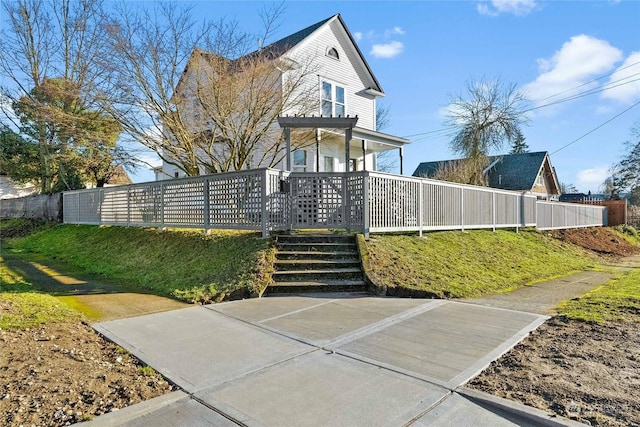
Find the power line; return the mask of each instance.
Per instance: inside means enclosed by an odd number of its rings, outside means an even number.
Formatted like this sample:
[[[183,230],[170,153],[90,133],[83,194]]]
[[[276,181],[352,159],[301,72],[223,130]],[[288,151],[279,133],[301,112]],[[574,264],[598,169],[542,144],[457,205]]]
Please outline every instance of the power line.
[[[620,116],[637,106],[640,105],[640,101],[639,101],[629,107],[598,126],[589,131],[578,138],[572,141],[555,151],[551,153],[552,155],[562,150],[584,138]]]
[[[564,98],[545,104],[534,107],[527,109],[522,112],[527,112],[550,106],[551,106],[577,99],[590,95],[608,90],[628,84],[635,82],[640,80],[640,77],[633,80],[622,83],[619,83],[623,81],[636,76],[640,76],[640,73],[637,73],[618,80],[610,82],[604,85],[597,88],[592,89]],[[613,85],[615,82],[620,84]]]
[[[535,101],[533,102],[540,102],[549,99],[567,92],[569,92],[579,88],[590,84],[596,82],[602,78],[610,76],[633,66],[640,64],[640,61],[634,63],[618,69],[612,72],[602,75],[582,84],[569,89],[567,89],[557,93]]]

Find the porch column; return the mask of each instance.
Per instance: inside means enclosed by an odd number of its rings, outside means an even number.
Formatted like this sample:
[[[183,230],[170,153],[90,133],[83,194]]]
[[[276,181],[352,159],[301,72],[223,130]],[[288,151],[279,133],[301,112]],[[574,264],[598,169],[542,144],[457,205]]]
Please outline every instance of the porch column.
[[[403,175],[403,147],[400,147],[399,149],[400,167],[400,175]]]
[[[366,150],[367,146],[366,141],[365,139],[362,139],[362,145],[363,163],[363,170],[365,171],[367,170],[366,157]]]
[[[316,129],[315,141],[316,143],[316,164],[315,171],[316,173],[320,172],[320,163],[319,154],[320,134],[320,130]]]
[[[345,129],[345,156],[346,172],[349,172],[350,166],[350,142],[352,138],[352,129],[353,128],[349,127]]]
[[[291,147],[290,128],[285,126],[284,130],[286,147],[286,159],[285,166],[287,171],[291,171]]]

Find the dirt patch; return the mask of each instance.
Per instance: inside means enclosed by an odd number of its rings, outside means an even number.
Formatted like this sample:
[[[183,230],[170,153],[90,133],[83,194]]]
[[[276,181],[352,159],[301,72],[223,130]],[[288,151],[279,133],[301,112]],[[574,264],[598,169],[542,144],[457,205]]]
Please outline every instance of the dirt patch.
[[[28,425],[49,426],[63,426],[90,419],[98,415],[119,409],[172,391],[173,387],[160,375],[145,367],[136,359],[125,351],[94,332],[88,325],[81,323],[62,323],[43,326],[20,331],[0,330],[0,415],[0,424],[10,426]]]
[[[627,241],[619,236],[609,229],[604,227],[594,227],[592,228],[581,228],[558,230],[554,230],[549,232],[551,236],[578,246],[598,254],[616,258],[638,254],[640,253],[640,248],[631,244]]]
[[[595,324],[553,317],[507,354],[493,363],[480,375],[470,382],[468,386],[572,419],[595,425],[618,426],[640,426],[640,335],[640,323],[619,323]]]

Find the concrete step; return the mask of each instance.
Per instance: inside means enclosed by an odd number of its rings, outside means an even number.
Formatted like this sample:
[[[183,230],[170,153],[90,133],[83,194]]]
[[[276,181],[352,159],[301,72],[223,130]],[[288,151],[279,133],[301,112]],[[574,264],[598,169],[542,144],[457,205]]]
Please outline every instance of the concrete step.
[[[354,243],[355,239],[354,235],[346,234],[332,234],[328,233],[326,234],[295,234],[289,235],[285,234],[279,235],[276,238],[277,243],[304,243],[308,242],[327,243]]]
[[[354,280],[352,279],[362,280],[362,272],[360,268],[351,267],[347,268],[319,269],[310,270],[288,271],[275,271],[272,276],[274,281],[277,283],[282,282],[290,282],[299,281],[303,282],[307,281],[328,280]]]
[[[326,252],[356,252],[356,245],[353,243],[339,242],[341,243],[319,242],[308,242],[304,243],[300,242],[294,242],[288,243],[280,242],[278,245],[278,249],[286,252],[298,251],[297,252],[305,251]]]
[[[333,251],[329,252],[319,251],[278,251],[275,257],[279,260],[295,260],[318,259],[323,259],[327,260],[332,259],[341,259],[354,257],[358,259],[355,246],[352,251]]]
[[[358,258],[353,257],[351,258],[329,259],[330,260],[322,259],[308,259],[302,260],[298,259],[280,260],[275,260],[275,267],[277,271],[293,271],[316,270],[347,268],[360,268],[360,262]]]
[[[366,285],[364,281],[360,280],[310,280],[306,281],[279,282],[269,287],[266,294],[298,293],[315,292],[366,292]]]

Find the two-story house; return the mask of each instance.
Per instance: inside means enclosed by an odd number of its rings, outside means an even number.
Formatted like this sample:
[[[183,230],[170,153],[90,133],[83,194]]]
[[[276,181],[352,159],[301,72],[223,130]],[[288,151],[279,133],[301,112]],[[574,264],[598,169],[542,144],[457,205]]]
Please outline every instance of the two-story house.
[[[298,86],[313,102],[302,111],[294,104],[282,107],[278,114],[284,116],[294,116],[300,114],[318,117],[358,117],[357,124],[353,129],[349,149],[345,150],[344,129],[318,129],[307,132],[304,137],[293,144],[290,161],[286,162],[284,145],[278,144],[281,154],[274,163],[274,156],[264,156],[264,151],[273,149],[275,139],[282,137],[282,131],[276,121],[255,148],[255,152],[239,169],[250,169],[270,166],[284,170],[288,164],[293,172],[341,172],[349,170],[376,170],[376,154],[383,151],[396,150],[402,165],[402,148],[410,140],[376,131],[376,99],[383,97],[385,93],[340,15],[337,14],[251,53],[247,57],[265,54],[272,60],[291,65],[289,69],[279,67],[280,73],[274,80],[275,86],[284,87],[290,74],[296,72],[302,63],[312,64],[313,72],[304,76],[305,81]],[[180,92],[180,86],[193,87],[193,76],[198,74],[198,67],[203,67],[201,59],[209,57],[197,48],[192,55],[197,55],[198,61],[191,59],[175,92]],[[156,180],[185,176],[177,167],[164,162],[162,166],[156,169]],[[193,105],[193,114],[198,115],[198,106]],[[345,152],[349,152],[349,159],[345,158]]]

